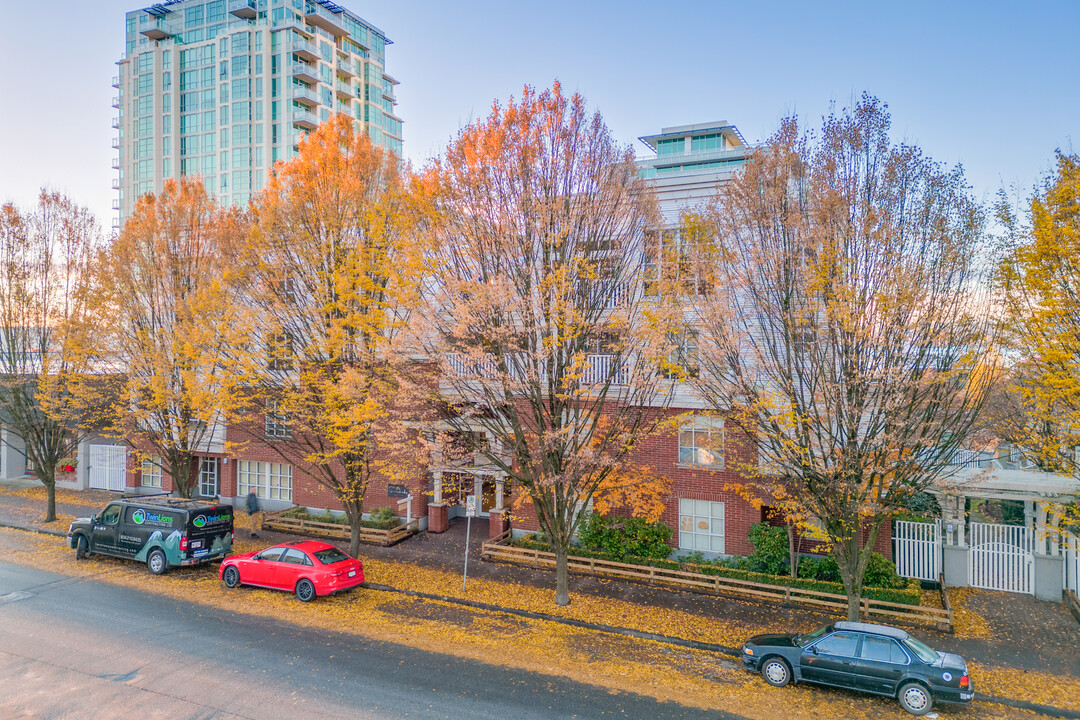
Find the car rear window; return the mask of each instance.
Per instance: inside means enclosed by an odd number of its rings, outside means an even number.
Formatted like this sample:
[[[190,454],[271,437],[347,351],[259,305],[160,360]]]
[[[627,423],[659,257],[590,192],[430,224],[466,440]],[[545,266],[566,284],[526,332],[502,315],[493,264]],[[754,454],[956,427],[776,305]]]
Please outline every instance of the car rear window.
[[[329,548],[324,550],[313,552],[314,556],[324,565],[328,565],[351,559],[348,555],[335,548]]]

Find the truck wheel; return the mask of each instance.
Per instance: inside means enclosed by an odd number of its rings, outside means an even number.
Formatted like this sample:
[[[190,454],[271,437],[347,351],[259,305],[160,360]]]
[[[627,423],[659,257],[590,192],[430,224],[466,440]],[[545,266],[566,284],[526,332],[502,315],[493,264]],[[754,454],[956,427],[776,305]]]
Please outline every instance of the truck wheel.
[[[309,602],[315,599],[316,595],[316,590],[310,580],[302,579],[296,585],[295,591],[297,598],[304,602]]]
[[[791,680],[792,674],[788,664],[782,659],[777,657],[767,658],[760,670],[762,676],[766,682],[775,687],[785,687]]]
[[[933,701],[932,696],[929,690],[921,684],[914,682],[909,682],[901,687],[898,694],[898,701],[905,710],[914,715],[920,716],[926,714],[932,706]]]
[[[164,574],[168,566],[166,557],[163,551],[159,549],[154,549],[149,554],[147,558],[147,565],[150,572],[156,575]]]
[[[75,554],[76,560],[82,560],[87,558],[89,554],[89,550],[87,541],[85,535],[79,535],[77,541],[76,553]]]
[[[226,587],[230,588],[234,588],[241,584],[240,575],[238,569],[234,566],[229,566],[224,570],[222,578]]]

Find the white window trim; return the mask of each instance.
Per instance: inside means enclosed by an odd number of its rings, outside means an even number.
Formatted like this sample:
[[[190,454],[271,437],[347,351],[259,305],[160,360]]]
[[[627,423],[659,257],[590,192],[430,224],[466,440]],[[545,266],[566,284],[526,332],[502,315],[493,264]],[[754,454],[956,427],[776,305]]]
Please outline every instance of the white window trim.
[[[726,554],[726,508],[723,502],[709,501],[686,498],[679,498],[679,550],[706,552],[714,554]],[[703,522],[707,527],[702,527]]]
[[[677,439],[677,465],[685,467],[694,467],[715,470],[725,469],[726,441],[724,423],[723,419],[713,418],[694,417],[689,423],[680,426]],[[719,435],[719,449],[713,462],[698,462],[699,452],[706,453],[713,452],[707,447],[698,447],[697,442],[697,434],[708,433],[710,438],[715,435]],[[683,445],[684,433],[693,433],[692,445]],[[684,459],[684,449],[690,450],[690,460]]]
[[[284,463],[257,461],[237,460],[237,476],[238,496],[247,496],[253,488],[260,499],[292,501],[292,485],[293,469],[291,465]]]
[[[162,461],[160,455],[150,455],[142,460],[141,471],[141,486],[146,487],[163,488],[163,476]]]

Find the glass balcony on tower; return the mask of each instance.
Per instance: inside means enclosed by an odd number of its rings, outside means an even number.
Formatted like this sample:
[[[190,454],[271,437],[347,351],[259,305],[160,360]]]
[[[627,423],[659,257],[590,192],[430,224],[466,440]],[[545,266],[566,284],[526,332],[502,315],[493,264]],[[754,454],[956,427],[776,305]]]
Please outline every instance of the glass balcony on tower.
[[[302,128],[311,129],[315,128],[319,122],[314,112],[301,108],[295,107],[291,109],[290,117],[290,121],[295,125]]]
[[[342,9],[336,5],[332,6],[338,9],[336,13],[324,6],[315,2],[307,2],[304,17],[305,22],[320,28],[338,37],[344,36],[348,34],[342,20]]]
[[[291,70],[291,74],[295,77],[303,81],[313,84],[318,82],[317,67],[301,63],[293,63]]]
[[[308,61],[316,61],[319,57],[315,43],[296,35],[292,35],[286,44],[285,50],[294,54]]]
[[[255,0],[229,0],[228,7],[228,12],[233,15],[240,18],[249,19],[256,17],[257,11]]]

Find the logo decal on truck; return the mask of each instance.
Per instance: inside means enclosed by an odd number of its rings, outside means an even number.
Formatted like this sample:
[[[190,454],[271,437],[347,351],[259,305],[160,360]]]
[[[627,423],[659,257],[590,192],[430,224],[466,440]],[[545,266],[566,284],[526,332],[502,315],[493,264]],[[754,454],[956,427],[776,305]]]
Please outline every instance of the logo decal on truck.
[[[197,516],[193,521],[193,525],[198,528],[201,528],[210,523],[222,522],[230,520],[231,515],[227,514],[217,514],[209,516],[201,515]]]

